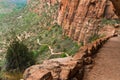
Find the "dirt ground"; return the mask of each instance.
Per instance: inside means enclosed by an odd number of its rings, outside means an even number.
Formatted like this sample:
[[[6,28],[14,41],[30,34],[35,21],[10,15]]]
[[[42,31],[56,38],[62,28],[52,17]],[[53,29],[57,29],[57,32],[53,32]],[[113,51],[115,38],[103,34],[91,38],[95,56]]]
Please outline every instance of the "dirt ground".
[[[120,80],[120,36],[112,38],[102,47],[104,48],[101,48],[97,55],[95,59],[95,62],[93,68],[91,70],[87,70],[87,68],[85,72],[84,79],[82,80]]]

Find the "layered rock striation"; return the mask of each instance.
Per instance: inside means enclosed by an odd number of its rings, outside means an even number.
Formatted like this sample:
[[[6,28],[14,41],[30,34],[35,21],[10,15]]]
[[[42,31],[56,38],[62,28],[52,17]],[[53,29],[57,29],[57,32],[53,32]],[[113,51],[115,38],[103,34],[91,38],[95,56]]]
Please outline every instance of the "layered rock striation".
[[[45,4],[52,6],[55,4],[59,4],[59,9],[57,13],[53,13],[52,17],[55,19],[55,23],[56,21],[56,17],[57,19],[58,24],[62,26],[63,30],[63,35],[67,35],[68,36],[79,43],[83,42],[81,43],[87,44],[92,35],[97,34],[99,30],[98,30],[100,26],[99,23],[101,19],[101,18],[105,18],[109,19],[113,18],[117,18],[116,14],[113,12],[116,10],[117,12],[115,13],[119,14],[119,2],[111,0],[110,2],[110,0],[39,0],[39,4],[38,2],[34,7],[33,11],[37,13],[37,14],[41,16],[41,12],[43,11],[45,12],[49,12],[45,10]],[[111,1],[114,1],[113,2],[114,5],[116,9],[115,10],[114,8]]]
[[[105,17],[107,18],[111,18],[115,15],[113,9],[114,9],[112,4],[111,4],[109,0],[61,0],[60,5],[58,17],[58,22],[61,26],[62,25],[64,31],[64,35],[68,35],[70,37],[74,40],[78,41],[78,43],[83,42],[84,44],[88,43],[89,37],[90,39],[91,35],[93,35],[99,31],[97,30],[99,26],[98,24],[99,24],[101,18]]]

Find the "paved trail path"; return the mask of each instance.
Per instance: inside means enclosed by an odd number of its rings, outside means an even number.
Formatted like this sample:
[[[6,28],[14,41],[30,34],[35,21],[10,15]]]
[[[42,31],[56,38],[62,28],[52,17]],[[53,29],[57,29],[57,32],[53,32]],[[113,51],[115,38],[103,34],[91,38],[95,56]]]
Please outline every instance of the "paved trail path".
[[[113,37],[115,38],[111,38],[100,50],[97,55],[95,59],[95,63],[93,68],[88,72],[87,70],[85,73],[85,75],[83,80],[120,80],[120,37]]]

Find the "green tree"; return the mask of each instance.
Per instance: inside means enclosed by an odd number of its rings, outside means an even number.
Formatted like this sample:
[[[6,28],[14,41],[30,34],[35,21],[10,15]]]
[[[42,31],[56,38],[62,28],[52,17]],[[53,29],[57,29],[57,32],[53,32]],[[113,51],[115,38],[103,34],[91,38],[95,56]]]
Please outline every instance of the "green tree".
[[[12,71],[13,70],[22,72],[23,71],[28,67],[34,64],[35,62],[34,58],[32,53],[30,52],[29,51],[26,45],[23,44],[23,42],[21,42],[18,40],[14,39],[10,44],[7,50],[6,59],[6,71]]]

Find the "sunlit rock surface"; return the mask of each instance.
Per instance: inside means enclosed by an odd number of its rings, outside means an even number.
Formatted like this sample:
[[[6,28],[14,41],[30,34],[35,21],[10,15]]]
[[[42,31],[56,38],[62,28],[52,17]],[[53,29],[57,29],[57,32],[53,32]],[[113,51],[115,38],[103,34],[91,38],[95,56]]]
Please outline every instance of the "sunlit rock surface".
[[[95,34],[99,26],[100,19],[104,17],[108,18],[112,18],[115,14],[114,13],[112,3],[111,5],[110,1],[106,0],[99,0],[101,1],[97,0],[70,0],[72,1],[66,0],[61,0],[60,5],[58,17],[58,23],[62,26],[64,30],[64,34],[67,35],[73,39],[79,42],[83,42],[84,44],[88,43],[88,39],[89,39],[91,35]]]

